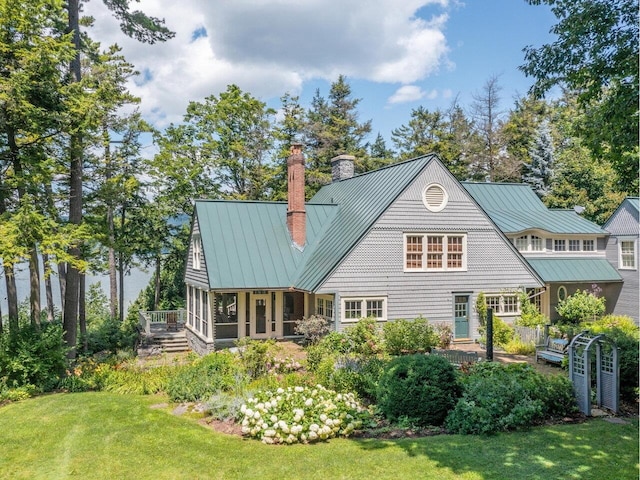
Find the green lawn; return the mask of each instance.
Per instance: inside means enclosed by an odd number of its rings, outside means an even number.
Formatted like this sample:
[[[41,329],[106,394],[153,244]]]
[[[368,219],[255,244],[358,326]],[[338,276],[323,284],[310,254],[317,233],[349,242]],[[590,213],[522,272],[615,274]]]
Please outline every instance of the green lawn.
[[[593,478],[638,479],[638,421],[623,426],[596,419],[583,424],[535,428],[531,431],[497,435],[493,437],[446,435],[415,440],[409,439],[391,441],[342,439],[314,445],[266,446],[256,441],[223,435],[202,427],[192,419],[172,416],[167,410],[148,408],[162,399],[125,396],[104,393],[82,393],[44,396],[0,408],[0,478],[5,479],[221,479],[368,479],[513,479]]]

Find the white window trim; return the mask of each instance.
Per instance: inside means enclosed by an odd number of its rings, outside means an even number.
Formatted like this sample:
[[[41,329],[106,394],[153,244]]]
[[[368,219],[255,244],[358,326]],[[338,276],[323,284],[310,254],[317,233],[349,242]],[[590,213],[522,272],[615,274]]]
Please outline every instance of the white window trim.
[[[571,255],[586,253],[587,254],[593,254],[598,252],[598,246],[597,237],[587,237],[565,236],[558,237],[552,237],[552,252],[564,255],[566,254]],[[558,240],[564,240],[565,244],[565,250],[555,250],[555,242]],[[580,246],[579,250],[570,250],[570,241],[577,240],[580,242]],[[593,250],[584,250],[584,241],[593,241]]]
[[[563,285],[562,285],[558,287],[557,292],[557,301],[560,302],[566,300],[567,296],[568,298],[568,293],[566,287]]]
[[[542,235],[538,234],[523,234],[510,237],[513,244],[518,250],[519,252],[526,253],[543,253],[547,251],[546,244],[547,238]],[[526,248],[522,249],[518,248],[517,244],[517,240],[522,237],[526,237]],[[537,250],[533,249],[533,237],[539,238],[541,245],[541,249]]]
[[[316,295],[316,314],[323,316],[327,320],[333,321],[334,317],[335,303],[333,295]],[[319,301],[324,301],[323,314],[318,313],[318,309]],[[331,302],[331,308],[327,308],[327,302]]]
[[[638,262],[638,239],[634,237],[618,237],[618,268],[621,270],[637,270]],[[622,242],[633,242],[633,266],[623,266],[622,251]]]
[[[493,314],[499,316],[516,316],[521,314],[521,305],[519,295],[516,291],[515,293],[485,293],[485,300],[488,306],[488,298],[499,298],[499,306],[498,311],[493,310]],[[504,297],[508,297],[516,297],[517,310],[513,312],[505,312],[505,306]]]
[[[354,318],[345,319],[345,302],[361,302],[361,311],[364,316],[360,318],[366,318],[366,301],[382,301],[382,317],[375,317],[376,321],[387,321],[387,296],[368,296],[364,297],[341,297],[341,323],[356,323],[361,319],[359,318],[352,319]]]
[[[467,258],[468,254],[467,247],[467,234],[450,232],[448,233],[436,232],[420,233],[410,232],[403,235],[403,268],[404,272],[444,272],[467,271]],[[427,268],[427,256],[428,254],[426,236],[443,237],[443,257],[442,268]],[[422,237],[422,267],[418,268],[407,268],[407,237],[413,237],[415,236]],[[458,268],[450,268],[447,266],[448,244],[448,237],[462,237],[462,267]]]
[[[195,270],[199,270],[202,268],[201,261],[202,254],[201,243],[201,236],[198,234],[194,234],[192,238],[192,268]]]

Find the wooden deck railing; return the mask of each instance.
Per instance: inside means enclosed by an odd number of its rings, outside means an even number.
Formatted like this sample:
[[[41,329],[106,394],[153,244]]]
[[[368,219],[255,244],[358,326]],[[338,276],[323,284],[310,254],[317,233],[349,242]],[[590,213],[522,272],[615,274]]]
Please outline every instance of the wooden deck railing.
[[[186,319],[186,310],[182,309],[177,310],[151,311],[139,311],[139,322],[143,331],[147,334],[151,334],[151,325],[166,325],[169,320],[176,320],[178,325],[179,326],[183,326]]]

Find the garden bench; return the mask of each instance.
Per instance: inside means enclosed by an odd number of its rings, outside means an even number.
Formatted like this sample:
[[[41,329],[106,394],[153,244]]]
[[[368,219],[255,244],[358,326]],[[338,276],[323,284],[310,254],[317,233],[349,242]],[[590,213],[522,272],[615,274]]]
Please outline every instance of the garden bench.
[[[442,357],[449,361],[453,365],[458,367],[462,364],[467,363],[474,363],[482,360],[482,359],[477,352],[469,352],[457,350],[452,350],[432,349],[430,354]]]
[[[550,363],[554,363],[560,365],[562,364],[563,360],[567,355],[568,340],[562,339],[547,337],[545,344],[540,345],[536,345],[536,363],[540,358]]]

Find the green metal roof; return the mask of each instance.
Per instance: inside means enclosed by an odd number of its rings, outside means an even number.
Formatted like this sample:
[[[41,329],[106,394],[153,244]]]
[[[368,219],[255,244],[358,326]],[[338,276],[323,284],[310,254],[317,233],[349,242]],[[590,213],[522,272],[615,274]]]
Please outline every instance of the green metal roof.
[[[436,156],[429,155],[396,164],[324,186],[311,200],[309,205],[316,204],[339,204],[338,209],[334,219],[329,225],[302,269],[296,284],[298,288],[309,291],[315,290],[359,240],[365,235],[380,216],[430,162]]]
[[[622,281],[622,279],[614,267],[604,258],[527,258],[528,262],[546,283],[569,282],[613,282]]]
[[[223,201],[195,201],[195,214],[199,225],[203,248],[203,253],[209,276],[209,284],[212,289],[245,289],[288,288],[293,286],[297,271],[313,248],[325,227],[335,215],[338,208],[334,205],[307,205],[307,247],[302,251],[293,245],[286,224],[287,203],[280,202]]]
[[[528,230],[537,229],[557,234],[578,234],[607,235],[608,233],[596,224],[585,219],[572,210],[548,209],[531,188],[526,184],[492,183],[481,183],[461,182],[464,187],[504,233],[518,233]]]

